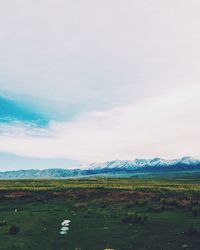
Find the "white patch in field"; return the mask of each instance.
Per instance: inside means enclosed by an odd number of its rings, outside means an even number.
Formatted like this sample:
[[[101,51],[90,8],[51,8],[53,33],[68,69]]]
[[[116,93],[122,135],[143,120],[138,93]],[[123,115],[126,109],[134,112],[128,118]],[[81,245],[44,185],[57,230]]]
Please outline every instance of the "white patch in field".
[[[68,226],[69,225],[71,221],[69,220],[65,220],[60,224],[63,226]]]
[[[69,229],[69,225],[71,221],[69,220],[64,220],[61,224],[62,226],[60,230],[60,234],[62,235],[67,234],[67,232]]]
[[[62,227],[61,229],[62,231],[66,231],[69,230],[69,227]]]
[[[67,234],[67,231],[60,231],[61,236],[62,235]]]

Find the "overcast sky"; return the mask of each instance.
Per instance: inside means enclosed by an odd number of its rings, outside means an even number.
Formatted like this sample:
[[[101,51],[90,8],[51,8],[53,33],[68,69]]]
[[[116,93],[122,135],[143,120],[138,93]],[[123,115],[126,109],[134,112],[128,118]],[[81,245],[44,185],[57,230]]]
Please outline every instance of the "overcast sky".
[[[149,158],[153,157],[174,158],[185,156],[200,158],[200,117],[200,14],[200,2],[196,0],[170,0],[166,1],[154,0],[103,0],[99,1],[61,0],[1,0],[0,6],[0,169],[37,168],[58,167],[69,167],[88,163],[119,159]]]

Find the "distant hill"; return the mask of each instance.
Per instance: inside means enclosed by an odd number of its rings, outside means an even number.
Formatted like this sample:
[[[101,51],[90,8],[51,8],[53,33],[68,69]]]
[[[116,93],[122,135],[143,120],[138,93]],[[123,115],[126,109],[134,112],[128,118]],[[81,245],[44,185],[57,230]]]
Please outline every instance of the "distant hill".
[[[38,178],[60,178],[77,176],[81,175],[81,170],[76,169],[78,170],[73,169],[73,170],[55,168],[55,169],[36,170],[36,169],[27,170],[23,170],[11,171],[0,172],[0,178],[7,179],[14,179],[21,178],[19,179]]]
[[[93,163],[83,169],[61,169],[57,168],[53,169],[37,170],[38,169],[26,170],[10,171],[0,172],[0,179],[16,179],[21,178],[19,179],[38,178],[57,178],[76,177],[96,175],[103,175],[107,174],[112,175],[129,173],[128,174],[134,173],[157,172],[175,171],[194,170],[200,170],[200,160],[195,159],[190,157],[183,157],[183,158],[172,160],[165,160],[160,158],[148,159],[136,159],[132,161],[120,161],[118,160],[101,163]]]

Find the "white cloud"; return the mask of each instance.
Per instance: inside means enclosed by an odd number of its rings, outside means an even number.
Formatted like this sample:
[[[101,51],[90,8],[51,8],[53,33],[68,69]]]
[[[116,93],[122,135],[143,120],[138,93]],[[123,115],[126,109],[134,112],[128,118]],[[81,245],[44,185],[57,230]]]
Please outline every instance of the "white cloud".
[[[1,0],[0,5],[0,84],[1,90],[8,90],[20,93],[28,94],[35,97],[48,98],[55,101],[78,105],[88,109],[93,109],[105,107],[111,107],[128,104],[135,100],[149,96],[155,96],[176,85],[195,83],[200,81],[199,71],[200,59],[200,51],[199,47],[200,35],[199,31],[200,21],[199,9],[200,4],[198,0],[171,0],[165,1],[155,0],[151,1],[147,0],[136,1],[132,0],[103,0],[95,1],[87,0],[81,1],[65,0],[15,0],[9,1]]]
[[[47,158],[68,158],[86,161],[100,161],[118,158],[127,159],[138,157],[150,157],[159,156],[172,158],[177,156],[188,155],[199,157],[199,107],[200,57],[200,34],[199,30],[200,24],[199,8],[200,4],[199,0],[171,0],[165,1],[155,0],[125,1],[117,0],[85,1],[63,0],[15,0],[11,1],[1,0],[0,6],[0,87],[2,92],[11,91],[14,97],[20,98],[24,94],[36,101],[40,109],[50,109],[45,99],[49,99],[54,109],[46,111],[52,119],[57,119],[51,113],[57,113],[70,121],[61,123],[51,122],[47,129],[35,129],[24,124],[6,125],[0,125],[0,151],[25,156]],[[72,121],[74,112],[77,118]]]
[[[200,103],[199,96],[200,86],[195,85],[188,88],[180,88],[173,91],[164,96],[154,99],[149,99],[132,105],[120,107],[101,112],[92,112],[84,114],[79,117],[74,121],[66,123],[58,123],[52,122],[47,130],[33,130],[21,126],[17,130],[15,126],[12,131],[9,128],[10,134],[2,134],[0,137],[0,151],[8,152],[14,154],[26,156],[46,158],[68,158],[85,161],[85,162],[111,160],[112,159],[132,159],[138,157],[152,157],[159,156],[167,158],[172,158],[187,155],[200,158],[199,148],[200,146],[200,137],[199,133],[200,121],[199,117],[200,113]]]

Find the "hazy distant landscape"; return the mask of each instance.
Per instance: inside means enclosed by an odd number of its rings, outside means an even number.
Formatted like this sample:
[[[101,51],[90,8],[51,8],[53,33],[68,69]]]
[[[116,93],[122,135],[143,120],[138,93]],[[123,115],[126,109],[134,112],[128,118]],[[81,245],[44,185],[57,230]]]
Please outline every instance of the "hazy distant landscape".
[[[172,160],[167,160],[156,158],[148,160],[144,159],[138,159],[131,161],[111,161],[103,163],[94,163],[90,164],[87,168],[63,169],[56,168],[41,170],[34,169],[30,170],[26,170],[10,171],[0,172],[0,179],[12,179],[35,178],[60,178],[75,177],[100,176],[104,175],[121,177],[125,177],[139,174],[164,173],[172,171],[178,172],[181,171],[200,171],[200,161],[196,159],[189,157],[183,157],[183,158]]]

